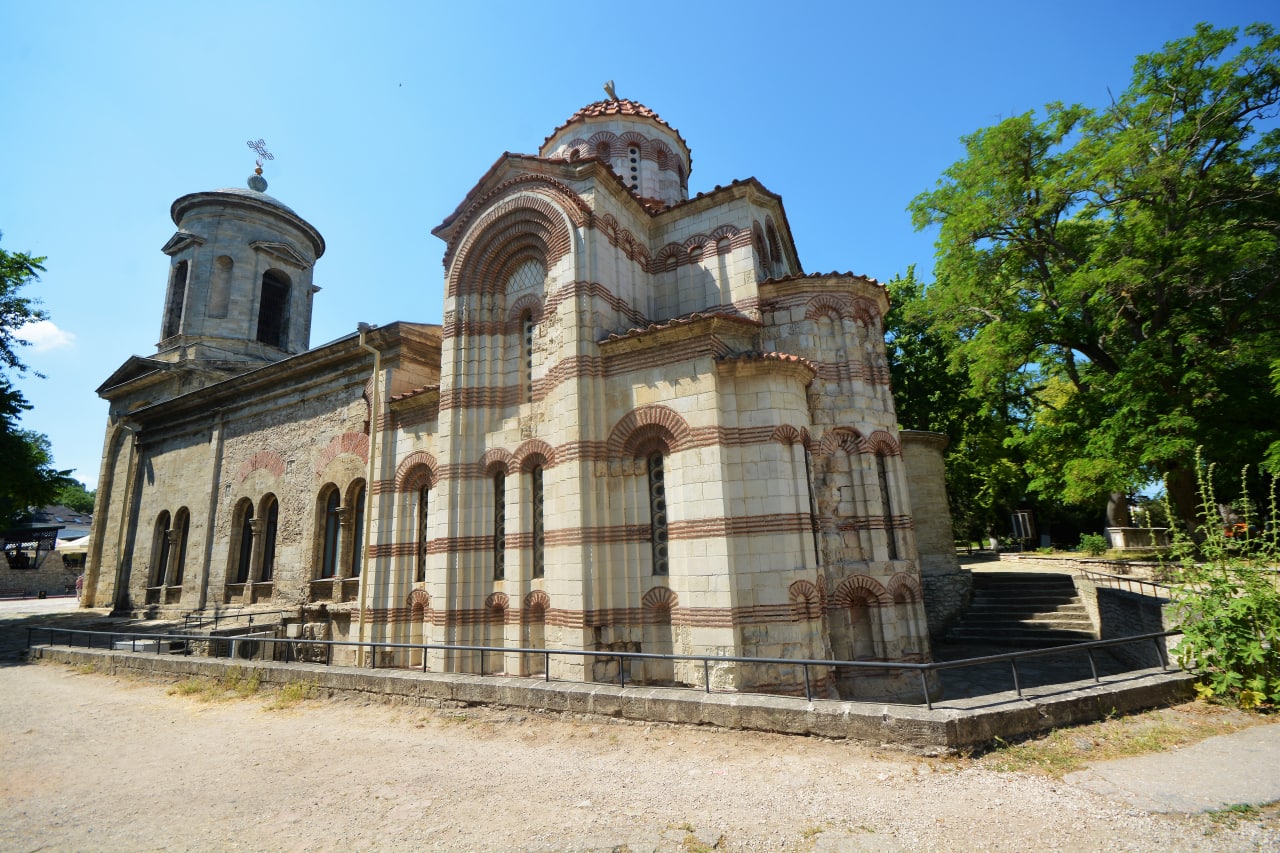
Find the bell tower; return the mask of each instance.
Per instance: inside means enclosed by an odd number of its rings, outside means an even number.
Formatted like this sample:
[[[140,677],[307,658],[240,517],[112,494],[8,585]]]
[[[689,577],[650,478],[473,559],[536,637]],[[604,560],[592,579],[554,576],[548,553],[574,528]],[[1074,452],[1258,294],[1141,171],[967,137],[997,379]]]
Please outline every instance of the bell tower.
[[[319,290],[312,282],[314,263],[325,251],[324,239],[314,227],[282,202],[265,193],[267,182],[262,176],[262,160],[273,159],[260,140],[249,143],[260,155],[247,189],[230,188],[184,195],[173,203],[170,214],[178,230],[161,249],[171,258],[160,335],[154,359],[193,367],[234,368],[238,363],[271,363],[309,349],[313,295]]]

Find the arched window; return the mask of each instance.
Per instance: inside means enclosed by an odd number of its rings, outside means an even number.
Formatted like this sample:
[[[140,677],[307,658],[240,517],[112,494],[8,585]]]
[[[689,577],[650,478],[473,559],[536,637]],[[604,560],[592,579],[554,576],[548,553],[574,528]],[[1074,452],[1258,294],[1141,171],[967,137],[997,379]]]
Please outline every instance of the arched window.
[[[350,560],[350,571],[349,576],[353,578],[360,576],[363,563],[363,551],[365,500],[365,487],[362,482],[355,492],[352,502],[354,510],[352,537],[353,545]]]
[[[162,334],[162,340],[179,334],[184,307],[189,267],[187,260],[183,260],[173,267],[166,304],[166,311]]]
[[[176,544],[175,566],[173,576],[169,581],[169,585],[182,586],[185,568],[185,556],[187,548],[190,525],[190,515],[186,508],[182,508],[177,512],[175,527],[179,533]]]
[[[532,546],[532,564],[531,569],[533,578],[541,578],[545,576],[545,546],[543,476],[543,469],[542,465],[536,465],[530,471],[531,522]]]
[[[169,535],[170,517],[168,511],[162,511],[156,521],[153,542],[153,562],[150,585],[154,587],[163,586],[165,582],[165,574],[168,561],[170,544]]]
[[[494,510],[493,533],[493,576],[495,580],[505,579],[505,474],[500,471],[493,475],[493,504]]]
[[[430,489],[429,485],[423,485],[418,491],[416,564],[415,581],[420,582],[425,581],[426,571],[428,535],[428,512]]]
[[[235,583],[243,584],[248,581],[252,559],[253,541],[252,523],[253,519],[253,507],[251,503],[245,502],[240,522],[240,536]]]
[[[325,499],[323,514],[323,534],[320,567],[320,578],[331,578],[335,576],[337,567],[340,523],[340,496],[336,487],[332,487]]]
[[[270,497],[268,506],[265,512],[265,523],[262,565],[258,581],[263,582],[269,582],[273,580],[278,523],[278,502],[274,497]]]
[[[282,271],[272,269],[263,274],[258,320],[257,341],[285,350],[287,344],[288,308],[290,293],[290,280]]]
[[[663,453],[656,451],[647,456],[647,473],[651,527],[651,536],[653,575],[669,575],[667,508],[665,494]]]

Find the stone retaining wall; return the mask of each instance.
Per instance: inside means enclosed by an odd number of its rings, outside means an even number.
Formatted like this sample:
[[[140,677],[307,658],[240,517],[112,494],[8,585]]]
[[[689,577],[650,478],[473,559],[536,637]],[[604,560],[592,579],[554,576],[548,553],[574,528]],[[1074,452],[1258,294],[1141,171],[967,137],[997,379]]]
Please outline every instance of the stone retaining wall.
[[[982,748],[1000,738],[1007,740],[1058,727],[1101,719],[1105,716],[1176,703],[1191,697],[1191,677],[1183,673],[1132,673],[1116,681],[1096,685],[1089,681],[1070,691],[1057,685],[1038,698],[981,697],[969,708],[962,699],[935,704],[933,711],[921,706],[824,700],[737,693],[707,693],[685,689],[604,685],[498,676],[488,677],[403,670],[375,670],[266,662],[251,665],[266,688],[306,682],[323,695],[358,694],[395,702],[436,706],[492,705],[654,721],[849,739],[925,754],[945,754]],[[28,652],[32,660],[95,667],[99,672],[158,680],[219,677],[248,666],[224,660],[90,649],[35,647]]]

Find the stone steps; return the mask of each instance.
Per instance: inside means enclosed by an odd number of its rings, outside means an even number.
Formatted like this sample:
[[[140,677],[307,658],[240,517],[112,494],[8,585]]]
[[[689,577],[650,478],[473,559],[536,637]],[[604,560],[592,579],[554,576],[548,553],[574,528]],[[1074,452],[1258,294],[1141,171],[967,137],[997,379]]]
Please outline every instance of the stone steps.
[[[1051,647],[1095,639],[1093,624],[1077,594],[1071,576],[1045,573],[975,572],[971,607],[946,636],[947,641],[1027,648]]]

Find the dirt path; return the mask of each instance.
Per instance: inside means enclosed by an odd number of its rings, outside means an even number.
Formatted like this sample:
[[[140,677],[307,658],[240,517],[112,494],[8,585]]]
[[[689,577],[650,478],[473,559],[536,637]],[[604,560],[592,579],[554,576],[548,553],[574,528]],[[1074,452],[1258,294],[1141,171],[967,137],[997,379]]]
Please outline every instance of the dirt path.
[[[844,742],[481,710],[444,710],[311,699],[286,710],[267,710],[264,698],[209,703],[171,693],[164,685],[126,681],[54,665],[0,666],[0,845],[2,850],[272,850],[502,850],[573,851],[730,850],[787,851],[872,850],[1247,850],[1280,848],[1280,832],[1249,823],[1226,829],[1207,818],[1154,816],[1052,779],[994,772],[970,761],[917,759]]]

